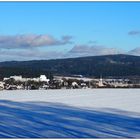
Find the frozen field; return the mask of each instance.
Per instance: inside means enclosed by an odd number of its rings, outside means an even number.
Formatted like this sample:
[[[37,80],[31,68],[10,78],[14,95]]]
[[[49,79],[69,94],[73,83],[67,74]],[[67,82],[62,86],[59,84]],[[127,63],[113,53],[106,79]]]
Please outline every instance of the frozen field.
[[[3,138],[13,137],[20,138],[25,138],[23,137],[32,138],[40,137],[43,138],[63,138],[65,137],[70,138],[74,137],[83,138],[118,138],[116,137],[125,138],[140,138],[140,89],[76,89],[74,90],[43,90],[21,91],[0,91],[0,137]]]
[[[63,89],[65,90],[28,90],[24,91],[20,90],[12,91],[0,91],[0,99],[3,100],[20,101],[18,102],[29,101],[35,101],[39,102],[39,101],[55,103],[59,103],[68,105],[72,106],[88,108],[109,108],[118,109],[126,111],[131,111],[140,113],[140,89],[83,89],[67,90]]]

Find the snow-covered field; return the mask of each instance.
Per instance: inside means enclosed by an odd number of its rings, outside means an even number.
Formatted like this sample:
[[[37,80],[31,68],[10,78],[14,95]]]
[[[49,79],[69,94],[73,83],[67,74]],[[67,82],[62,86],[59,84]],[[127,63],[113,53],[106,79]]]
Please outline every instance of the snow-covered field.
[[[71,106],[89,108],[107,108],[120,109],[126,111],[140,112],[140,89],[73,89],[75,90],[70,89],[70,90],[65,89],[63,90],[28,90],[4,91],[0,91],[0,98],[1,100],[22,101],[39,101],[57,103],[66,104]]]
[[[25,137],[30,138],[34,138],[39,137],[44,138],[48,137],[52,138],[62,138],[66,137],[70,138],[74,137],[83,138],[83,137],[90,138],[100,137],[101,138],[117,138],[115,137],[128,138],[132,137],[135,138],[140,138],[140,89],[73,89],[68,90],[62,89],[64,90],[38,90],[26,91],[22,90],[10,91],[0,91],[0,137],[12,137],[21,138]]]

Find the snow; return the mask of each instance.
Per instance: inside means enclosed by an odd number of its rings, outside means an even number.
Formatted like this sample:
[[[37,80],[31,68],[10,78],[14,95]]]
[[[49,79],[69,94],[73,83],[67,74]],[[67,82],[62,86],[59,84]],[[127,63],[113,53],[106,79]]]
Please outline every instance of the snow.
[[[27,90],[5,91],[0,91],[0,138],[140,138],[140,89],[74,89],[68,90],[62,89],[64,90]]]
[[[91,81],[96,79],[94,78],[95,79],[91,78],[81,77],[74,77],[70,76],[72,77],[65,76],[61,77],[63,76],[54,76],[55,79],[63,79],[61,78],[69,79],[73,79],[82,80],[86,82],[87,81]],[[98,80],[97,78],[96,80]]]
[[[55,103],[60,103],[68,105],[77,107],[92,108],[107,108],[120,109],[126,111],[131,111],[140,113],[140,89],[65,89],[59,90],[61,89],[57,90],[25,90],[5,91],[0,91],[0,99],[2,100],[21,101],[39,101]]]

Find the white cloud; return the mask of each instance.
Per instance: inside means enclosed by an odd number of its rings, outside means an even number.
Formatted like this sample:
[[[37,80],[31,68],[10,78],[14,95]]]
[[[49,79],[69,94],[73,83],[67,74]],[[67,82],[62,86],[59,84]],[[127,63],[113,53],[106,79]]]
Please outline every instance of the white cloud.
[[[6,49],[23,48],[35,47],[48,46],[63,45],[71,43],[71,41],[72,37],[70,36],[64,36],[60,38],[62,39],[56,39],[53,37],[49,35],[43,34],[44,35],[30,34],[24,34],[22,35],[6,36],[4,36],[0,35],[0,48]]]
[[[81,45],[77,45],[73,47],[65,56],[66,57],[76,57],[89,56],[93,56],[104,55],[115,54],[119,54],[124,52],[115,48],[109,48],[101,46],[93,45],[95,46]]]
[[[138,48],[136,48],[128,52],[128,54],[133,55],[140,56],[140,47]]]
[[[1,50],[0,53],[0,61],[11,61],[16,60],[20,61],[29,60],[35,60],[48,59],[52,59],[61,58],[63,55],[63,53],[54,51],[41,51],[34,49],[23,49],[25,50],[20,51],[22,50]]]
[[[133,30],[129,32],[128,31],[128,35],[134,36],[139,35],[140,35],[140,30]]]
[[[132,50],[128,52],[125,52],[121,50],[119,50],[115,48],[109,48],[101,46],[95,45],[76,45],[68,52],[63,53],[63,52],[54,51],[50,51],[39,49],[35,47],[29,47],[25,49],[0,49],[0,61],[4,61],[19,60],[19,61],[26,60],[33,60],[50,59],[67,58],[81,57],[88,56],[97,56],[102,55],[119,54],[124,54],[139,55],[140,57],[140,48],[137,48]],[[67,38],[66,38],[62,40],[67,40]]]

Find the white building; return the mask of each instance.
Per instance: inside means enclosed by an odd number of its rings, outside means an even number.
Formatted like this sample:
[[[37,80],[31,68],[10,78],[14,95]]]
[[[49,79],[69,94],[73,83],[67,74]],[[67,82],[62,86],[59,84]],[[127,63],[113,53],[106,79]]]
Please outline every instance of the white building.
[[[104,86],[102,77],[100,77],[98,86],[101,87],[103,87]]]
[[[3,79],[4,81],[12,78],[16,81],[22,81],[22,79],[23,79],[21,75],[19,76],[11,76],[8,78],[6,77]]]
[[[48,78],[44,75],[40,75],[40,76],[39,80],[43,82],[49,82],[51,80],[47,79]]]
[[[76,82],[72,82],[72,87],[78,87],[78,83]]]
[[[0,90],[4,89],[4,82],[0,82]]]
[[[12,78],[17,81],[21,81],[22,80],[22,76],[21,75],[19,76],[10,76],[10,78]]]

